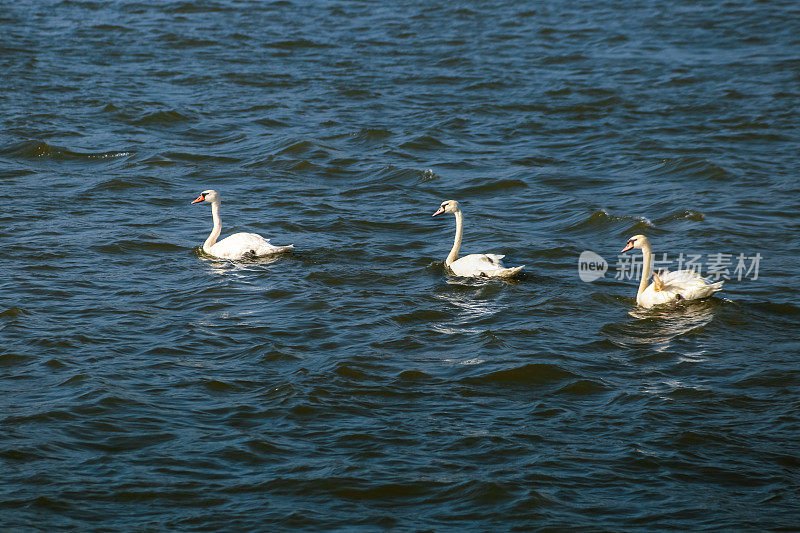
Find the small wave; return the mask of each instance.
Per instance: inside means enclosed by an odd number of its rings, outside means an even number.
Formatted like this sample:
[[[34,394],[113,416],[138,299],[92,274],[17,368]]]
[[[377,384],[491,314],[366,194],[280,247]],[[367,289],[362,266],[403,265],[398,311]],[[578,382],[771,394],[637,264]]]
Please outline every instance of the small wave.
[[[695,76],[691,75],[675,75],[668,80],[660,84],[660,86],[665,87],[683,87],[696,84],[700,82],[700,79]]]
[[[565,163],[565,161],[557,159],[548,155],[540,154],[526,157],[512,161],[512,164],[527,167],[549,167]]]
[[[104,191],[121,191],[145,185],[155,186],[160,184],[159,180],[152,178],[113,178],[97,184],[90,188],[87,192],[90,193]]]
[[[387,165],[380,169],[374,177],[370,178],[370,183],[374,183],[374,178],[378,178],[382,182],[394,183],[392,182],[405,183],[415,181],[419,183],[432,181],[438,177],[431,169],[422,170],[413,168],[405,168],[392,165]],[[370,188],[375,186],[370,184]]]
[[[288,125],[287,123],[282,121],[270,118],[263,118],[254,121],[254,123],[270,128],[278,128],[287,127]]]
[[[446,312],[439,309],[429,309],[425,310],[418,310],[393,316],[392,319],[399,324],[417,323],[421,322],[425,323],[430,322],[434,322],[444,320],[450,316]]]
[[[381,94],[377,92],[364,89],[360,88],[345,88],[338,91],[342,96],[352,100],[371,99],[375,99],[380,98]]]
[[[166,9],[167,12],[182,14],[203,13],[208,13],[227,12],[231,9],[218,3],[210,2],[180,2]]]
[[[422,135],[400,145],[399,148],[404,149],[425,151],[432,150],[436,150],[447,147],[447,145],[433,136],[427,135]]]
[[[420,173],[419,182],[424,183],[429,182],[435,180],[439,176],[431,169],[426,169]]]
[[[314,148],[315,148],[315,144],[309,141],[303,140],[299,141],[293,141],[288,145],[276,152],[277,155],[290,154],[301,154],[306,153]]]
[[[681,210],[656,220],[657,225],[665,224],[669,222],[684,220],[696,221],[696,222],[705,220],[705,214],[695,211],[689,210]]]
[[[135,252],[147,251],[166,252],[171,252],[184,251],[183,247],[173,244],[165,242],[155,242],[142,239],[143,240],[123,240],[118,242],[92,246],[91,249],[101,253],[113,255],[123,255]]]
[[[423,499],[432,492],[432,486],[431,482],[414,480],[406,483],[370,483],[363,486],[352,486],[336,487],[333,492],[341,499],[358,501],[362,500],[393,501],[398,499],[415,498]]]
[[[92,29],[101,31],[102,32],[107,32],[117,34],[123,32],[133,32],[134,30],[125,26],[116,25],[112,24],[98,24],[92,26]]]
[[[508,84],[502,81],[485,81],[470,85],[464,88],[465,91],[492,90],[502,90],[508,87]]]
[[[230,157],[206,154],[199,154],[180,152],[165,152],[162,156],[170,159],[195,162],[205,161],[209,161],[223,163],[239,163],[241,159]]]
[[[143,160],[139,162],[139,164],[151,166],[168,166],[176,164],[175,161],[169,160],[157,155]]]
[[[787,315],[791,316],[800,314],[800,307],[787,302],[780,303],[766,302],[751,303],[751,306],[759,310],[765,311],[772,314],[781,315]]]
[[[35,358],[31,356],[11,353],[0,354],[0,367],[5,367],[22,365],[29,361],[31,361]]]
[[[351,137],[356,141],[366,144],[371,144],[383,142],[394,134],[392,131],[381,128],[363,128],[359,131],[351,134]]]
[[[526,188],[529,186],[523,180],[517,179],[498,179],[500,180],[495,180],[475,186],[468,187],[459,191],[462,195],[466,196],[474,194],[478,195],[479,194],[497,192],[513,189],[522,188]]]
[[[261,75],[246,73],[234,72],[222,74],[221,77],[237,85],[244,86],[275,88],[282,88],[297,86],[297,82],[292,76],[286,75],[272,74],[267,77]],[[259,108],[273,109],[279,106],[270,105],[268,106],[256,106]]]
[[[589,100],[575,101],[566,105],[556,107],[554,110],[560,113],[589,113],[603,111],[608,109],[617,107],[624,102],[619,96],[612,96],[596,100]]]
[[[9,146],[0,149],[0,154],[10,155],[10,156],[28,159],[37,159],[42,158],[56,160],[97,160],[130,156],[136,153],[131,151],[81,152],[71,150],[67,148],[51,145],[43,141],[26,141]]]
[[[690,446],[694,445],[703,446],[708,446],[713,444],[722,445],[731,443],[728,438],[727,438],[709,431],[699,430],[685,430],[678,433],[673,437],[676,445],[685,446]]]
[[[288,353],[275,349],[273,349],[261,355],[261,361],[264,363],[274,363],[282,361],[298,361],[302,359],[298,356],[290,353]]]
[[[24,309],[18,308],[10,308],[6,310],[1,312],[0,313],[0,317],[7,318],[14,318],[22,315],[29,314]]]
[[[677,400],[686,401],[692,401],[709,400],[714,397],[714,393],[709,389],[686,386],[677,386],[664,394],[665,397]]]
[[[33,170],[25,169],[0,169],[0,179],[5,180],[31,175],[37,173]]]
[[[335,374],[341,377],[359,381],[375,379],[379,378],[379,376],[374,374],[369,374],[360,369],[345,363],[340,363],[334,371]]]
[[[433,379],[431,375],[425,372],[417,370],[407,370],[400,373],[397,377],[397,381],[417,381]]]
[[[577,378],[578,376],[556,365],[537,363],[532,363],[516,368],[505,370],[496,371],[480,377],[468,377],[463,380],[468,383],[535,383],[540,384],[560,382],[572,378]]]
[[[561,88],[553,89],[545,91],[545,94],[552,97],[565,96],[572,94],[573,90],[569,87],[559,87]]]
[[[449,57],[446,57],[436,62],[435,66],[440,69],[445,70],[450,69],[457,70],[461,67],[469,67],[474,64],[473,60],[467,57],[457,56],[453,56]]]
[[[698,178],[705,178],[715,180],[727,180],[733,176],[722,167],[717,164],[705,159],[689,156],[662,160],[654,172],[656,175],[686,177],[687,175]]]
[[[601,209],[594,212],[587,217],[582,216],[582,218],[568,227],[567,230],[576,231],[590,229],[594,230],[607,228],[619,222],[633,223],[633,229],[650,229],[655,227],[654,223],[646,217],[642,216],[638,216],[622,215],[623,216],[614,215],[605,209]]]
[[[544,57],[541,62],[545,65],[556,65],[579,62],[586,61],[588,58],[584,55],[577,53],[576,54],[556,55]],[[545,34],[550,30],[550,33],[556,32],[547,28],[540,31],[540,33]]]
[[[241,387],[235,384],[228,383],[220,380],[212,379],[204,380],[202,384],[209,390],[213,392],[225,392],[236,391],[241,389]]]
[[[472,480],[456,485],[454,485],[443,492],[443,496],[449,498],[456,498],[470,502],[476,505],[490,505],[495,506],[504,501],[510,501],[514,499],[516,492],[516,488],[511,484],[480,480]],[[470,447],[475,445],[477,439],[469,436],[461,446]]]
[[[298,39],[296,40],[291,40],[275,41],[264,45],[268,48],[272,48],[284,50],[316,48],[333,48],[332,45],[325,43],[320,43],[304,39]]]
[[[308,171],[320,170],[324,168],[311,162],[307,160],[302,160],[291,164],[288,166],[288,170],[297,171],[303,170]]]
[[[614,96],[618,94],[618,90],[604,87],[588,87],[578,90],[579,93],[583,95],[590,96],[605,97]]]
[[[791,377],[782,372],[777,371],[773,369],[766,369],[753,372],[736,382],[736,386],[742,390],[746,390],[755,388],[778,389],[785,387],[791,387],[795,380]]]
[[[164,124],[169,124],[188,121],[194,118],[174,110],[162,110],[147,114],[139,119],[134,121],[133,124],[142,126],[146,126]]]
[[[562,393],[580,395],[588,395],[599,394],[607,392],[610,390],[607,386],[597,381],[589,379],[579,379],[566,385],[557,392]]]
[[[46,456],[28,450],[6,449],[0,453],[0,458],[10,462],[27,462],[40,460],[46,458]]]

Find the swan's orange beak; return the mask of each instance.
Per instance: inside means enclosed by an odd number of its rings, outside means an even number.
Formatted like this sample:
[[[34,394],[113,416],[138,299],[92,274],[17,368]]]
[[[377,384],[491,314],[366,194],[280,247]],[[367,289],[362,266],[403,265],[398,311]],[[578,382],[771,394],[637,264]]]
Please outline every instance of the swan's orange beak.
[[[444,212],[444,208],[442,207],[440,207],[436,212],[432,214],[432,216],[436,216]]]
[[[632,241],[628,241],[626,245],[621,251],[620,253],[625,252],[633,248],[634,247],[634,243]]]
[[[191,202],[193,204],[197,203],[202,202],[205,200],[204,196],[201,194],[198,198]]]

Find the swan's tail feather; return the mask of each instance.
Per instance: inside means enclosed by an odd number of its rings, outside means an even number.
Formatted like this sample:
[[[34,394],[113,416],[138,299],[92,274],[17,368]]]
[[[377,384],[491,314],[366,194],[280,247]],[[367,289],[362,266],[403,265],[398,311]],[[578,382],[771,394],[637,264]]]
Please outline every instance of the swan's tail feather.
[[[712,294],[721,290],[723,285],[724,281],[718,281],[720,282],[712,283],[707,283],[707,288],[709,292],[709,294]]]
[[[722,290],[723,281],[711,283],[707,280],[699,280],[700,283],[684,291],[680,291],[680,295],[683,299],[690,300],[705,298],[712,296],[715,293]]]
[[[274,255],[287,252],[293,249],[295,247],[292,245],[274,245],[270,243],[266,243],[266,245],[259,248],[251,251],[252,257],[260,257]]]
[[[515,276],[523,269],[525,265],[519,265],[521,266],[506,268],[498,269],[496,277],[502,277],[506,278]]]

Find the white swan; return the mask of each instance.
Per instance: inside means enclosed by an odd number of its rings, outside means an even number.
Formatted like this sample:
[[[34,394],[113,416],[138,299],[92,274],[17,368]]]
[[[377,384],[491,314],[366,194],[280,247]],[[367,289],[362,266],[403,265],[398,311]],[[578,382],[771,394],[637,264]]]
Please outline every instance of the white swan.
[[[458,202],[454,200],[449,200],[442,203],[439,209],[431,216],[436,216],[442,213],[454,213],[456,222],[456,233],[453,247],[445,261],[445,265],[454,275],[466,277],[512,277],[523,269],[525,265],[509,268],[505,268],[501,260],[505,255],[489,254],[473,254],[458,258],[463,232],[463,216]]]
[[[652,253],[649,240],[643,235],[635,235],[629,239],[622,252],[625,252],[634,248],[641,249],[643,254],[643,266],[641,279],[637,295],[637,304],[642,307],[648,308],[661,304],[672,303],[682,300],[691,300],[709,297],[721,289],[724,282],[711,283],[703,279],[698,272],[691,270],[682,270],[664,273],[660,275],[653,273],[654,282],[647,285],[652,271]]]
[[[220,258],[236,260],[274,254],[287,251],[293,248],[293,245],[281,246],[272,245],[269,240],[254,233],[236,233],[218,242],[216,242],[221,232],[221,221],[219,213],[221,201],[218,193],[214,190],[205,190],[191,204],[203,202],[211,203],[213,222],[213,229],[203,245],[203,251],[210,255]]]

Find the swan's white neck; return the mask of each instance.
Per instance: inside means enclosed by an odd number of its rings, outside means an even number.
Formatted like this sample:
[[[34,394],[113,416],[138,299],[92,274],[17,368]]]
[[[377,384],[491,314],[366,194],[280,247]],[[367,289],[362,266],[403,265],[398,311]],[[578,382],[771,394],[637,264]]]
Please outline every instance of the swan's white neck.
[[[213,222],[213,228],[209,236],[203,244],[203,250],[210,254],[210,249],[216,242],[221,232],[221,219],[219,213],[221,200],[218,199],[213,201],[211,206]]]
[[[643,254],[643,265],[641,278],[637,295],[637,304],[641,295],[649,284],[649,280],[652,272],[652,253],[650,243],[646,240],[642,245],[641,249]]]
[[[448,266],[454,262],[458,257],[459,252],[462,240],[463,230],[463,216],[459,207],[454,213],[456,222],[456,230],[454,244],[450,252],[445,261],[445,265]]]

